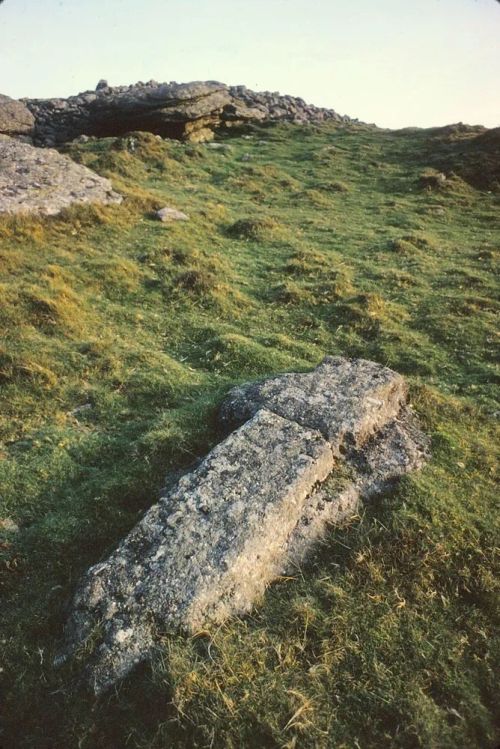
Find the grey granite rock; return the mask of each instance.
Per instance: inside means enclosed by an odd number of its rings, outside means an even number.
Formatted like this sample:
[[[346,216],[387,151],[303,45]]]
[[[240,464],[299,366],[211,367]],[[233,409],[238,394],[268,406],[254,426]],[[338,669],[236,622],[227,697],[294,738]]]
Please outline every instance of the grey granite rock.
[[[339,357],[328,357],[311,373],[290,373],[260,382],[248,384],[232,389],[220,408],[219,420],[223,428],[227,431],[242,423],[263,407],[306,427],[319,430],[331,444],[336,454],[350,445],[360,445],[373,433],[399,412],[407,394],[405,382],[399,374],[376,363],[361,359],[351,360]]]
[[[166,222],[179,221],[177,220],[186,221],[190,218],[184,213],[176,209],[167,206],[155,211],[154,216],[156,219],[165,223]]]
[[[307,105],[300,99],[267,92],[257,93],[242,86],[229,87],[216,81],[200,81],[183,84],[149,82],[126,86],[109,87],[106,81],[100,81],[95,91],[89,91],[64,99],[29,99],[23,100],[36,119],[35,136],[37,144],[50,146],[72,140],[82,134],[100,137],[122,135],[128,132],[140,130],[147,131],[166,137],[200,142],[212,138],[214,128],[222,128],[250,122],[279,121],[302,122],[331,120],[344,121],[336,112]]]
[[[287,537],[299,520],[304,500],[315,484],[324,480],[333,468],[331,448],[320,435],[262,409],[254,418],[216,447],[193,472],[184,476],[170,492],[151,508],[108,560],[91,568],[80,585],[75,597],[72,617],[66,631],[69,654],[92,640],[95,650],[90,664],[95,691],[100,691],[129,670],[137,662],[146,657],[154,641],[154,632],[179,629],[195,633],[207,620],[221,622],[230,615],[245,613],[279,570]]]
[[[133,131],[147,131],[166,137],[191,139],[195,131],[216,124],[220,119],[224,108],[231,100],[226,85],[214,82],[196,82],[185,84],[170,83],[158,84],[153,82],[146,84],[139,83],[133,86],[104,87],[62,100],[25,100],[36,119],[35,138],[39,144],[67,142],[82,134],[100,137],[121,135]]]
[[[10,98],[10,97],[0,94],[0,134],[13,136],[18,135],[31,136],[33,132],[35,122],[35,118],[26,105],[22,102]]]
[[[110,181],[97,175],[89,169],[76,163],[54,150],[36,148],[26,143],[0,135],[0,214],[38,213],[45,215],[56,215],[64,208],[76,203],[88,203],[111,204],[120,203],[122,199],[112,188]]]
[[[314,490],[304,504],[302,516],[287,542],[286,549],[287,560],[283,567],[283,572],[292,573],[295,568],[306,561],[315,543],[324,537],[329,527],[339,523],[356,514],[361,504],[391,489],[403,475],[421,468],[429,457],[429,439],[421,432],[415,417],[407,408],[403,407],[397,418],[391,420],[378,432],[373,435],[361,449],[350,449],[345,458],[345,462],[334,471],[323,485]]]
[[[428,457],[428,442],[405,403],[406,389],[401,377],[385,367],[368,361],[328,358],[311,373],[286,375],[232,390],[220,413],[225,426],[246,420],[190,472],[170,482],[163,497],[146,514],[108,559],[90,568],[77,588],[60,661],[72,656],[81,658],[96,693],[102,692],[149,655],[162,633],[181,631],[192,633],[209,624],[248,612],[273,579],[303,563],[331,523],[337,523],[355,512],[359,503],[387,489],[402,475],[421,466]]]

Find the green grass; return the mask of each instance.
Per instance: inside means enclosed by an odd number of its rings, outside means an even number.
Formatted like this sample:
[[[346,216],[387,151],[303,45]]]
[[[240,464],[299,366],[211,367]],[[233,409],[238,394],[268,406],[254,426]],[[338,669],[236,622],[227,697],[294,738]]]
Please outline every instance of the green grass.
[[[497,290],[493,276],[500,251],[499,194],[487,137],[477,144],[474,131],[386,131],[326,126],[271,126],[232,135],[225,150],[162,141],[148,135],[96,141],[68,148],[72,156],[110,178],[127,199],[119,208],[79,207],[52,219],[1,219],[0,224],[0,520],[16,522],[19,532],[0,525],[0,581],[2,593],[1,665],[3,716],[2,749],[93,749],[189,747],[331,747],[336,749],[493,747],[500,720],[494,687],[499,660],[495,493]],[[409,378],[412,401],[432,439],[433,458],[427,467],[330,535],[307,567],[271,586],[251,616],[186,638],[166,634],[155,658],[98,703],[77,684],[78,667],[56,672],[52,666],[66,616],[65,606],[80,574],[110,550],[158,496],[167,471],[184,468],[218,441],[214,415],[224,393],[235,383],[280,372],[313,368],[325,354],[361,355],[394,368]],[[151,219],[152,209],[168,204],[188,213],[191,221],[165,225]],[[445,184],[424,178],[438,170],[449,173]],[[478,182],[475,163],[488,164]]]

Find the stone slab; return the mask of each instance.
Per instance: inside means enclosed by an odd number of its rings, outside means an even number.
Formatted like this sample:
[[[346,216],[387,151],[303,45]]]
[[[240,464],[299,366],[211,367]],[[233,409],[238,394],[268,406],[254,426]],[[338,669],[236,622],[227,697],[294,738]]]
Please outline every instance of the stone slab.
[[[76,203],[118,204],[123,198],[113,190],[110,181],[96,174],[89,169],[74,162],[69,158],[51,149],[41,149],[9,137],[0,135],[0,213],[14,214],[35,213],[46,215],[55,215],[65,208]]]
[[[421,468],[429,458],[429,440],[420,429],[414,415],[404,407],[397,418],[393,419],[369,439],[361,449],[350,451],[339,471],[333,471],[329,478],[307,498],[299,521],[287,540],[286,551],[287,560],[282,571],[291,574],[306,561],[316,543],[326,536],[328,529],[345,521],[355,515],[362,504],[393,488],[402,476]]]
[[[320,434],[302,427],[266,410],[260,410],[251,420],[212,450],[197,469],[181,478],[176,486],[150,510],[108,559],[90,569],[77,590],[72,615],[66,631],[67,640],[66,655],[93,643],[90,671],[95,690],[99,692],[147,656],[154,642],[154,631],[196,631],[208,622],[220,622],[232,615],[248,612],[256,599],[281,568],[287,539],[300,518],[304,501],[315,485],[327,477],[334,465],[331,448]]]
[[[25,99],[25,103],[35,117],[35,141],[42,145],[53,145],[73,140],[82,134],[100,137],[116,136],[139,130],[151,132],[168,138],[185,139],[196,142],[212,137],[212,129],[230,127],[243,123],[268,121],[319,122],[327,120],[350,122],[350,118],[338,115],[335,111],[307,105],[302,99],[270,92],[254,92],[243,86],[229,87],[217,81],[199,81],[181,84],[175,82],[163,83],[149,81],[126,86],[98,85],[96,91],[87,91],[65,99]]]
[[[232,429],[245,421],[261,408],[266,408],[307,428],[318,429],[331,444],[334,451],[337,455],[353,446],[360,446],[375,432],[397,415],[407,397],[407,389],[403,378],[392,370],[377,363],[361,359],[352,360],[340,357],[326,357],[322,363],[311,372],[286,374],[260,382],[242,385],[231,390],[220,408],[219,421],[225,431]]]
[[[108,559],[89,570],[78,587],[66,631],[66,642],[61,658],[80,654],[96,693],[102,692],[150,654],[160,635],[178,630],[193,633],[209,625],[249,611],[272,580],[301,566],[331,524],[339,523],[354,513],[362,500],[367,500],[391,487],[401,476],[422,466],[428,456],[428,441],[405,402],[407,386],[398,374],[374,362],[329,357],[311,373],[286,375],[232,390],[221,410],[221,420],[226,428],[248,418],[188,473],[171,480],[159,503],[153,506]]]

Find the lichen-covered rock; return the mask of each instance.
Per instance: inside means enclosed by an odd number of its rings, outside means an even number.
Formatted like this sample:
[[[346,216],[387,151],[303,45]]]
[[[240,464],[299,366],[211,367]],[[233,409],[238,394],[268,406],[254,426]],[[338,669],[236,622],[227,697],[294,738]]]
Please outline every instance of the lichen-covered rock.
[[[24,103],[10,98],[10,97],[0,94],[0,134],[13,136],[18,135],[31,136],[34,128],[35,120],[33,115]]]
[[[141,83],[130,86],[104,87],[64,99],[32,99],[25,102],[36,118],[35,138],[41,145],[52,145],[69,141],[82,134],[99,137],[118,136],[133,131],[146,131],[166,137],[190,139],[198,129],[206,129],[219,121],[225,106],[231,101],[226,85],[214,82],[196,82],[185,84],[170,83],[160,84],[151,82],[146,84]]]
[[[40,149],[23,142],[4,136],[0,136],[0,213],[37,213],[45,215],[56,215],[63,209],[75,203],[90,203],[109,204],[120,203],[122,199],[112,188],[110,181],[97,175],[89,169],[74,162],[69,158],[51,149]]]
[[[392,488],[401,476],[422,467],[429,457],[429,441],[420,429],[414,415],[407,408],[403,408],[397,418],[390,420],[380,431],[375,433],[360,449],[347,449],[345,460],[323,485],[314,490],[305,503],[301,518],[287,542],[286,549],[287,561],[281,572],[288,573],[306,561],[313,544],[324,536],[328,528],[356,514],[360,504]]]
[[[428,443],[405,404],[406,388],[400,375],[369,361],[328,358],[311,373],[286,375],[232,390],[221,411],[224,426],[249,419],[209,453],[197,467],[174,482],[107,560],[91,568],[78,586],[66,632],[66,642],[60,660],[79,653],[85,661],[87,674],[97,694],[108,687],[151,653],[159,632],[196,631],[211,622],[221,622],[231,615],[247,613],[270,581],[304,561],[329,524],[338,522],[355,511],[359,502],[383,491],[405,473],[420,467],[427,458]]]
[[[286,539],[300,518],[303,503],[313,486],[327,477],[333,466],[332,450],[320,435],[262,409],[254,418],[216,447],[194,471],[180,479],[177,485],[149,511],[109,559],[88,571],[75,596],[73,613],[67,629],[68,653],[92,639],[95,649],[92,661],[92,678],[97,692],[109,685],[147,655],[154,641],[154,629],[196,631],[208,620],[222,621],[231,614],[247,612],[255,599],[279,571]]]
[[[267,92],[256,93],[243,86],[229,87],[223,83],[212,81],[179,84],[175,82],[161,83],[154,81],[126,86],[109,87],[105,81],[100,81],[95,91],[89,91],[64,99],[28,99],[24,100],[36,119],[35,136],[37,143],[49,146],[73,140],[81,134],[100,137],[122,135],[128,132],[141,130],[167,137],[198,142],[212,139],[214,128],[228,127],[249,122],[278,121],[302,122],[330,120],[351,121],[346,117],[341,117],[334,111],[306,105],[302,99]]]
[[[350,360],[340,357],[328,357],[311,373],[290,373],[260,382],[243,385],[232,389],[220,408],[219,421],[226,431],[244,422],[261,408],[266,408],[305,427],[319,430],[332,445],[337,455],[345,446],[363,444],[369,436],[397,414],[406,399],[407,391],[403,378],[393,370],[363,359]]]

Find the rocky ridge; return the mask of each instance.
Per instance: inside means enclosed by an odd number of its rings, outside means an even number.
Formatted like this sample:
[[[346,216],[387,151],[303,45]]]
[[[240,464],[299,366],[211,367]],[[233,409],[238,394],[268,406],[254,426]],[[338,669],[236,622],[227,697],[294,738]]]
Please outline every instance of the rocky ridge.
[[[303,99],[269,92],[257,93],[243,86],[230,86],[214,81],[184,83],[160,83],[153,81],[125,86],[109,87],[105,81],[100,81],[95,91],[87,91],[68,98],[38,99],[26,99],[22,101],[35,117],[35,142],[39,145],[52,146],[70,141],[81,135],[101,137],[122,135],[128,132],[141,130],[171,138],[199,141],[212,139],[215,128],[225,128],[248,122],[283,121],[304,123],[331,120],[350,122],[350,118],[341,116],[331,109],[325,109],[306,104]]]
[[[198,466],[174,483],[106,560],[89,569],[77,588],[65,634],[65,644],[58,663],[76,655],[84,663],[85,673],[96,693],[102,692],[151,654],[161,633],[179,631],[193,634],[210,623],[220,623],[232,615],[246,614],[272,580],[303,562],[329,525],[355,513],[358,503],[385,490],[404,474],[420,467],[428,457],[428,442],[406,404],[407,394],[405,382],[397,373],[373,362],[329,357],[309,374],[290,374],[232,390],[220,409],[220,422],[224,430],[244,422],[212,450]]]

